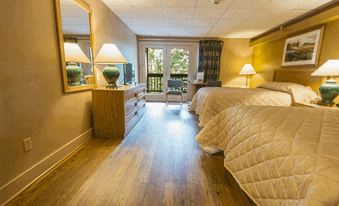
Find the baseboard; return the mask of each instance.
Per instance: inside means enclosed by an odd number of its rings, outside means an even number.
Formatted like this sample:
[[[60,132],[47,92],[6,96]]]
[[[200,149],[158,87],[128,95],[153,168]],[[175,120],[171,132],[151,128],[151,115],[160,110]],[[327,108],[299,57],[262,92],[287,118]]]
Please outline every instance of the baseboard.
[[[77,150],[86,142],[92,137],[92,128],[82,134],[66,144],[31,167],[4,185],[0,187],[0,205],[3,206],[41,177],[48,172],[65,159],[71,155]]]

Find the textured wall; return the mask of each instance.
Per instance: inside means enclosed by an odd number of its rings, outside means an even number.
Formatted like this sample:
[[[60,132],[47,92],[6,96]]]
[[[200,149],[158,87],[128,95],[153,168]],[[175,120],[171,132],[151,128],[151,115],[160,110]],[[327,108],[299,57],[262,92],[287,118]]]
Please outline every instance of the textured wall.
[[[137,41],[136,36],[112,11],[100,0],[91,0],[90,4],[93,11],[93,31],[95,35],[94,40],[94,54],[96,55],[99,51],[103,43],[115,43],[121,51],[129,63],[134,64],[137,71]],[[102,86],[106,84],[105,80],[103,78],[102,73],[103,65],[98,65],[97,75],[98,79],[98,85]]]
[[[281,67],[282,60],[285,41],[286,37],[280,38],[272,41],[264,42],[254,46],[253,57],[253,65],[259,73],[253,77],[251,82],[251,86],[254,87],[263,82],[272,81],[273,75],[273,70],[277,69],[300,70],[305,69],[314,70],[319,67],[307,67],[303,66],[295,67]],[[339,48],[338,50],[339,40],[338,36],[339,32],[339,20],[336,20],[325,23],[325,29],[320,54],[319,62],[319,66],[326,62],[329,59],[339,59]],[[288,29],[291,32],[301,32],[296,28]],[[299,25],[308,25],[310,24],[301,22]],[[317,22],[316,21],[311,23],[315,24],[311,26],[315,26]],[[273,34],[271,38],[275,38]]]
[[[28,0],[22,1],[0,0],[0,49],[1,53],[0,58],[0,168],[0,187],[19,175],[26,170],[91,128],[91,92],[87,91],[68,94],[63,94],[57,39],[53,0]],[[93,5],[94,35],[96,46],[95,54],[101,42],[110,41],[116,43],[129,60],[136,63],[137,48],[135,35],[99,0],[95,0]],[[24,153],[22,140],[27,137],[32,137],[34,150]]]
[[[253,49],[249,45],[249,39],[223,39],[224,44],[222,53],[221,62],[220,80],[222,81],[224,86],[245,86],[245,82],[246,80],[244,76],[240,76],[239,73],[243,65],[247,63],[252,63],[252,55]]]

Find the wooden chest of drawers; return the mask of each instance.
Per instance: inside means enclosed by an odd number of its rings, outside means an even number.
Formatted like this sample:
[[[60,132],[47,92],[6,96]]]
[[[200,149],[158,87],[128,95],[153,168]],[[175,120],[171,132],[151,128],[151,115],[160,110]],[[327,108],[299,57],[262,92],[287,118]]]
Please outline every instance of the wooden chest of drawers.
[[[138,121],[140,120],[144,113],[145,109],[145,84],[140,84],[136,86],[124,86],[117,89],[113,89],[99,88],[92,90],[93,113],[94,125],[94,132],[96,137],[121,138],[125,137]]]

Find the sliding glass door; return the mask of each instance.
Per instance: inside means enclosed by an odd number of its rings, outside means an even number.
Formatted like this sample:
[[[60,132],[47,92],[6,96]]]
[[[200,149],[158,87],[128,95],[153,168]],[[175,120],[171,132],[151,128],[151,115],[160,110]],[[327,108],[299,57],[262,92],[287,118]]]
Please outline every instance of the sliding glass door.
[[[163,43],[142,43],[139,48],[140,54],[139,58],[140,62],[141,76],[140,81],[145,82],[147,86],[146,99],[149,101],[165,101],[165,93],[168,79],[182,80],[183,86],[184,100],[187,100],[188,95],[190,91],[189,82],[196,73],[196,49],[194,46],[190,45]]]

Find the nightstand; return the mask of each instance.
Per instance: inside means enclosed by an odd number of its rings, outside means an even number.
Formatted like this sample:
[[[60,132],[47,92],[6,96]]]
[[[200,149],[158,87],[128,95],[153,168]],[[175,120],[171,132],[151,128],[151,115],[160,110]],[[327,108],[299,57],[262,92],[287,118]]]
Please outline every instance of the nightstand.
[[[332,109],[338,109],[339,111],[339,107],[335,106],[336,105],[330,106],[325,106],[317,104],[305,103],[297,103],[293,106],[300,107],[308,107],[317,108]]]

